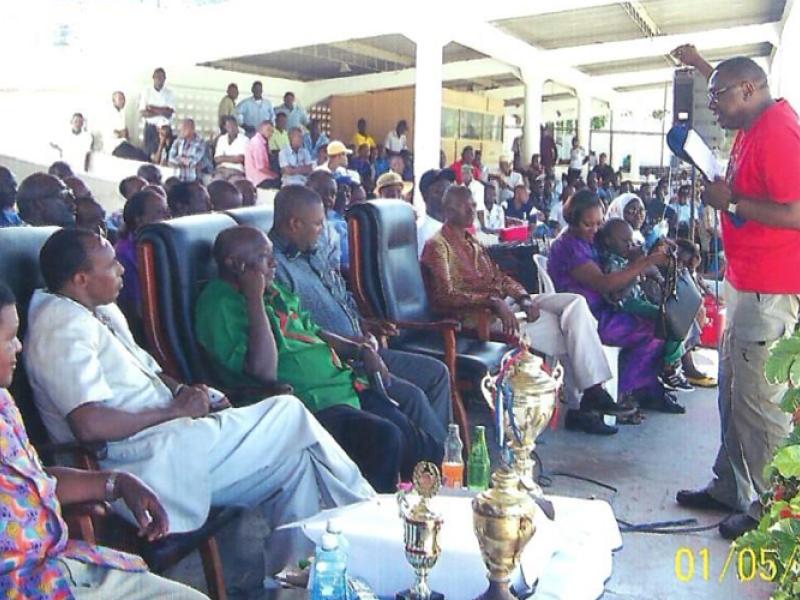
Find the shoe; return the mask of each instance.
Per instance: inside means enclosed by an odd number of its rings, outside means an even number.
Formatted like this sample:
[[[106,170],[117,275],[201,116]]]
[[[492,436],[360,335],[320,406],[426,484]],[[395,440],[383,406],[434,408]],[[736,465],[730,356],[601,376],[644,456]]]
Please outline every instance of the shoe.
[[[676,493],[676,502],[683,507],[701,510],[708,510],[729,511],[734,510],[727,505],[717,500],[706,490],[681,490]]]
[[[727,540],[735,540],[745,533],[752,530],[756,529],[758,525],[758,521],[745,513],[731,515],[719,525],[719,531],[722,537]]]
[[[665,391],[660,398],[647,398],[646,402],[641,402],[641,405],[646,408],[669,414],[684,414],[686,411],[685,407],[679,403],[673,393]]]
[[[694,391],[694,387],[689,382],[684,375],[680,367],[676,367],[669,371],[665,369],[658,377],[659,382],[668,390],[682,392],[690,392]]]
[[[615,426],[609,426],[605,424],[601,416],[596,413],[571,409],[567,411],[565,422],[565,429],[573,431],[582,431],[589,434],[602,435],[612,435],[617,433],[619,429]]]
[[[687,379],[689,383],[696,387],[705,388],[715,388],[718,386],[718,382],[716,378],[707,375],[699,374],[698,376],[688,375]]]
[[[629,416],[635,413],[636,407],[624,406],[615,402],[608,392],[602,388],[593,388],[583,393],[580,405],[582,411],[586,412],[595,411],[600,413]]]

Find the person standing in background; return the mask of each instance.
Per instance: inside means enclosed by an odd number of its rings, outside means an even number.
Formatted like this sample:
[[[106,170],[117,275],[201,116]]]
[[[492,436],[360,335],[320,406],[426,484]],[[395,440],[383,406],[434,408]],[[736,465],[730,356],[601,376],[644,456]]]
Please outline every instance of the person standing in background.
[[[91,135],[84,127],[85,122],[82,113],[77,112],[72,115],[71,122],[71,130],[60,139],[50,144],[51,146],[59,151],[61,160],[65,161],[70,167],[84,171],[88,170],[90,154],[92,147],[93,139]]]
[[[367,145],[369,149],[376,147],[376,143],[373,137],[367,133],[367,122],[363,117],[357,120],[357,131],[353,138],[353,144],[357,151],[362,145]]]
[[[159,140],[158,129],[165,124],[171,127],[176,107],[175,95],[169,88],[165,87],[166,77],[165,70],[160,67],[153,70],[153,85],[146,88],[140,96],[139,113],[144,119],[144,151],[150,156],[157,150]]]
[[[103,150],[107,153],[119,158],[134,160],[144,162],[148,161],[148,156],[144,151],[130,143],[126,117],[126,97],[122,91],[117,90],[112,93],[112,108],[108,110],[105,122],[101,133]]]
[[[398,121],[396,128],[388,133],[385,140],[385,149],[388,156],[398,155],[405,150],[408,150],[407,138],[408,126],[407,122],[405,119]]]
[[[226,131],[224,119],[230,116],[236,117],[236,99],[238,98],[239,92],[238,87],[236,83],[230,83],[227,88],[226,95],[221,100],[218,109],[218,117],[220,132],[224,134]]]
[[[300,104],[296,102],[295,94],[288,90],[284,95],[282,104],[275,109],[276,119],[277,126],[277,114],[285,114],[287,119],[286,124],[286,129],[290,130],[294,128],[299,128],[304,129],[309,123],[309,119],[306,112]]]
[[[263,84],[259,81],[255,81],[251,88],[252,96],[240,102],[236,108],[237,119],[244,129],[248,137],[252,138],[255,134],[258,127],[265,121],[274,122],[275,117],[273,107],[270,101],[263,97]]]

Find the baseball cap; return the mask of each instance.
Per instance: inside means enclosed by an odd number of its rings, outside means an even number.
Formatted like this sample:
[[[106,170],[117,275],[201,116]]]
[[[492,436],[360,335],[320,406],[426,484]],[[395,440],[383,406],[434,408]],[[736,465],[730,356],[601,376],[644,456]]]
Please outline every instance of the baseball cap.
[[[413,187],[413,183],[411,182],[404,181],[400,175],[392,171],[388,171],[377,178],[375,190],[379,194],[382,188],[397,185],[402,186],[402,192],[405,196]]]
[[[441,179],[445,179],[451,183],[456,182],[456,177],[455,173],[452,169],[446,168],[444,169],[432,169],[425,172],[420,179],[419,189],[421,194],[425,195],[432,184]]]
[[[343,142],[336,140],[334,140],[327,145],[326,151],[328,156],[334,156],[344,154],[352,154],[352,151],[347,148]]]

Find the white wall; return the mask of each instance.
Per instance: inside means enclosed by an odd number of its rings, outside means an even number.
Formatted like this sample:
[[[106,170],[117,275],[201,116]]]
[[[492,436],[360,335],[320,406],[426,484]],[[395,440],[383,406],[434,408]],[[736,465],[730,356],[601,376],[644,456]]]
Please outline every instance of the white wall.
[[[0,89],[0,113],[8,116],[4,133],[0,138],[0,154],[18,156],[39,163],[48,164],[58,159],[58,152],[49,147],[49,143],[69,133],[71,114],[81,111],[85,116],[87,130],[94,132],[102,128],[104,116],[111,106],[111,93],[118,88],[126,94],[129,131],[134,144],[140,140],[140,120],[138,116],[138,104],[140,91],[152,83],[152,69],[148,68],[122,74],[117,78],[100,78],[89,83],[70,84],[66,79],[48,87],[46,78],[40,87],[30,83],[24,87]],[[191,117],[196,120],[199,132],[207,137],[217,132],[217,107],[229,83],[238,83],[241,99],[249,96],[252,82],[258,78],[264,85],[264,95],[276,105],[281,103],[284,92],[292,90],[302,102],[304,84],[297,81],[265,77],[204,67],[165,67],[167,74],[167,84],[177,96],[176,125],[181,118]]]

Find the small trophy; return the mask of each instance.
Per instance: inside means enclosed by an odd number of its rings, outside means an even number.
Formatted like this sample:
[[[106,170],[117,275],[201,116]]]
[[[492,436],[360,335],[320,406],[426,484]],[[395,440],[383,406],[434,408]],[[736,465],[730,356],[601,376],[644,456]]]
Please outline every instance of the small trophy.
[[[407,491],[398,491],[397,498],[401,518],[404,520],[404,538],[405,556],[415,571],[416,579],[414,586],[396,595],[396,600],[444,600],[444,596],[431,590],[427,582],[428,574],[437,562],[441,552],[438,538],[443,522],[441,516],[432,511],[428,503],[438,492],[441,486],[441,477],[438,468],[431,462],[419,462],[413,471],[413,487],[420,499],[413,508],[409,503]]]

